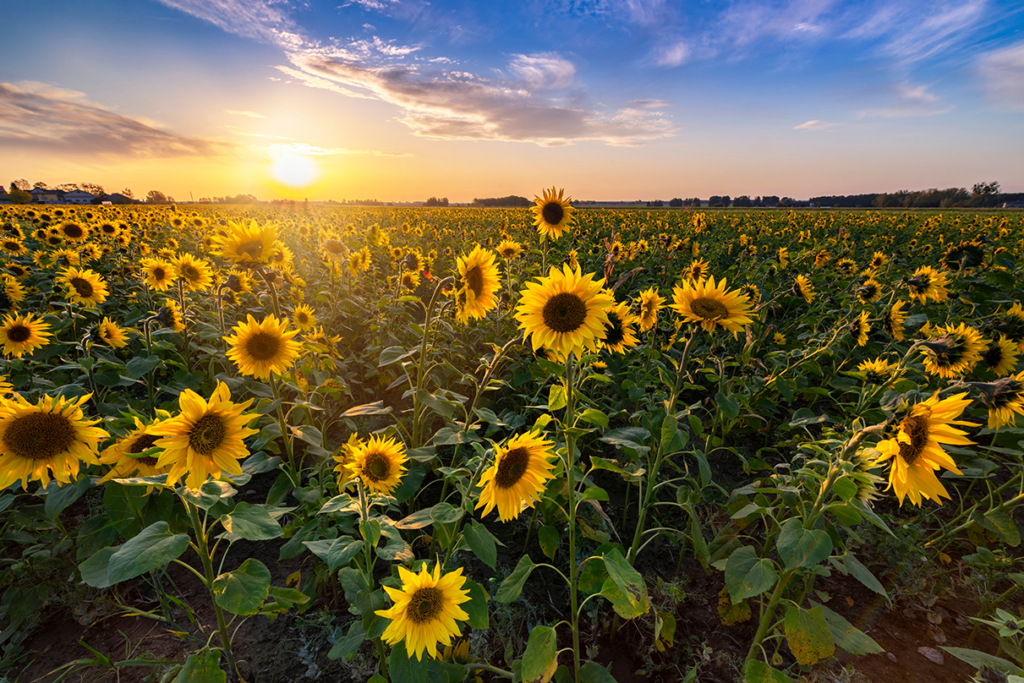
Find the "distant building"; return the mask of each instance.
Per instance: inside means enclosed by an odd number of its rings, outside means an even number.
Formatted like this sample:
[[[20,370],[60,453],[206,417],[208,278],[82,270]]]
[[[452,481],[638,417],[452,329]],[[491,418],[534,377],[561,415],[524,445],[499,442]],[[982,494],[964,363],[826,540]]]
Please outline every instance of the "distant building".
[[[7,189],[0,184],[0,204],[9,204],[10,202]]]
[[[96,195],[82,190],[74,190],[72,191],[63,193],[63,197],[64,203],[75,204],[90,204],[96,197]]]
[[[36,204],[56,204],[64,202],[64,192],[56,190],[46,190],[38,188],[34,188],[28,192],[32,195],[31,203]]]
[[[1013,202],[1004,202],[1001,208],[1024,208],[1024,202],[1020,201]]]
[[[107,196],[105,202],[109,202],[111,204],[131,204],[135,203],[135,200],[124,195],[119,193],[115,193]]]

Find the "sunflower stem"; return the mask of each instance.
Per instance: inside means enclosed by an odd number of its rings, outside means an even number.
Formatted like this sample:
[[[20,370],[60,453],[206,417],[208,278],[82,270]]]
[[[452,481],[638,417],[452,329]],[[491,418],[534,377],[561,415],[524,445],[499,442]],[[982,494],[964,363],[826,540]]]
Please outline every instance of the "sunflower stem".
[[[369,513],[368,496],[359,477],[356,477],[356,484],[360,507],[360,532],[363,536],[364,572],[364,580],[370,593],[374,592],[374,563],[373,550],[363,526],[369,522]],[[388,676],[386,652],[381,637],[376,637],[374,642],[382,675],[387,679]]]
[[[269,276],[261,266],[255,270],[264,281],[271,296],[272,304],[276,318],[280,321],[282,318],[280,305],[276,291],[276,288]]]
[[[580,665],[579,618],[577,589],[578,577],[578,566],[576,560],[576,515],[577,507],[575,503],[576,492],[574,452],[575,448],[575,436],[571,430],[574,426],[575,416],[574,374],[573,353],[568,353],[566,359],[566,402],[564,426],[567,430],[566,435],[566,466],[570,503],[568,507],[569,519],[569,549],[568,556],[570,565],[569,584],[573,651],[574,681],[579,682]]]
[[[285,449],[288,460],[288,466],[285,472],[292,483],[297,488],[301,483],[301,474],[296,468],[294,454],[294,444],[291,435],[288,430],[287,419],[284,411],[283,400],[276,375],[272,372],[270,376],[270,381],[274,398],[277,405],[277,409],[279,428],[283,440],[285,445]]]

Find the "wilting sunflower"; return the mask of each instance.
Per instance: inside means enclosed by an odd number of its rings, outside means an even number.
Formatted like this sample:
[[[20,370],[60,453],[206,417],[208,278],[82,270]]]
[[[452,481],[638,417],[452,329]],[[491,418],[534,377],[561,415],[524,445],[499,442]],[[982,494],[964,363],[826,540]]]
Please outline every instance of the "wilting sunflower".
[[[108,293],[107,285],[99,274],[89,269],[70,267],[64,269],[56,281],[64,286],[66,290],[65,298],[73,303],[82,305],[87,308],[94,308],[105,301]]]
[[[870,325],[868,321],[869,315],[868,311],[862,311],[858,317],[848,326],[849,333],[852,339],[857,342],[858,346],[866,346],[868,339],[868,334],[870,331]]]
[[[727,291],[727,280],[723,278],[716,283],[712,276],[706,280],[684,282],[682,287],[675,287],[673,291],[673,302],[670,306],[688,322],[700,324],[702,328],[709,332],[714,332],[718,326],[732,332],[735,338],[739,331],[751,322],[748,298],[737,290]]]
[[[178,332],[183,332],[186,328],[184,317],[180,309],[178,302],[172,299],[165,299],[163,305],[155,315],[158,322],[165,327],[171,328]]]
[[[604,339],[607,310],[614,305],[614,298],[603,291],[605,280],[594,280],[594,274],[583,275],[579,269],[571,269],[564,263],[562,270],[552,267],[548,276],[526,284],[515,316],[524,332],[524,337],[530,337],[534,352],[543,346],[564,357],[573,352],[578,358],[585,349],[596,350],[599,342]]]
[[[981,359],[981,353],[985,350],[987,345],[980,332],[964,323],[955,327],[950,325],[935,328],[934,333],[940,335],[921,344],[925,355],[924,364],[927,372],[945,379],[953,379],[968,373]]]
[[[122,348],[128,345],[128,334],[126,330],[118,326],[115,322],[111,321],[108,317],[104,317],[102,321],[97,327],[97,334],[105,343],[114,348]]]
[[[906,280],[910,297],[916,300],[923,305],[930,299],[940,303],[948,298],[947,279],[946,271],[940,271],[929,266],[922,266],[915,271],[912,277]]]
[[[939,444],[968,445],[975,443],[966,438],[966,432],[951,425],[978,426],[974,423],[955,420],[970,403],[966,392],[940,400],[937,393],[923,403],[916,404],[902,421],[896,437],[882,441],[876,446],[881,455],[877,462],[892,459],[888,484],[895,492],[902,506],[905,497],[909,496],[914,505],[920,505],[922,496],[941,504],[941,497],[950,497],[936,476],[934,471],[942,468],[958,474],[962,474],[951,457]]]
[[[294,308],[293,317],[296,325],[301,331],[306,332],[316,327],[318,322],[314,309],[306,304],[302,304]]]
[[[434,659],[438,658],[437,646],[439,642],[447,646],[451,645],[451,637],[463,635],[457,621],[467,621],[470,617],[459,605],[471,600],[468,589],[463,589],[466,579],[462,574],[462,567],[441,576],[440,563],[436,564],[432,574],[424,563],[418,575],[399,565],[398,570],[402,583],[401,590],[383,586],[394,604],[390,609],[374,611],[376,615],[391,620],[381,637],[388,644],[394,646],[405,640],[406,653],[410,660],[414,654],[419,662],[425,649]]]
[[[883,319],[883,327],[887,333],[893,337],[896,341],[901,341],[905,338],[904,327],[906,316],[902,309],[905,303],[901,300],[897,300],[888,310]]]
[[[495,253],[477,245],[467,257],[457,257],[457,266],[460,277],[460,282],[457,294],[458,305],[458,319],[460,323],[466,324],[470,318],[484,318],[489,311],[497,306],[495,294],[500,288],[500,275],[495,260]]]
[[[185,288],[192,291],[203,291],[209,288],[213,283],[213,273],[211,264],[205,260],[188,253],[184,253],[177,256],[173,262],[178,275],[183,281]]]
[[[802,297],[809,305],[813,300],[815,295],[813,283],[805,276],[801,274],[796,277],[793,283],[791,291],[796,296]]]
[[[246,322],[239,322],[233,329],[234,334],[223,338],[231,346],[226,355],[239,366],[239,371],[244,375],[250,375],[260,379],[266,379],[275,374],[282,374],[293,365],[299,354],[300,344],[292,339],[298,334],[299,329],[287,330],[288,319],[278,320],[272,313],[259,323],[249,313]]]
[[[876,280],[868,278],[858,289],[857,296],[860,303],[865,304],[876,301],[882,293],[880,284]]]
[[[395,441],[394,437],[385,437],[373,435],[367,441],[360,443],[354,454],[353,461],[347,465],[352,474],[359,477],[363,485],[372,492],[389,496],[399,484],[401,478],[406,470],[405,464],[407,460],[404,444]]]
[[[574,210],[570,203],[572,199],[567,197],[563,199],[564,189],[558,189],[556,195],[556,188],[552,187],[550,191],[544,189],[542,198],[535,196],[535,206],[530,208],[534,215],[534,224],[543,239],[559,239],[563,233],[572,223]]]
[[[630,313],[628,303],[622,302],[607,309],[608,321],[605,325],[605,337],[602,343],[604,348],[613,353],[624,353],[628,349],[637,346],[638,340],[634,333],[633,326],[637,321],[637,317]]]
[[[1017,345],[1001,333],[998,338],[989,341],[988,347],[982,354],[982,360],[986,367],[998,377],[1006,375],[1012,372],[1016,366],[1018,353]]]
[[[259,414],[244,412],[252,402],[252,398],[240,404],[232,402],[228,386],[219,381],[208,402],[192,390],[186,389],[179,396],[180,414],[150,428],[149,434],[162,437],[152,444],[163,449],[154,467],[168,470],[167,485],[173,485],[187,474],[185,485],[191,489],[198,489],[209,477],[218,478],[223,471],[238,476],[242,471],[238,461],[250,454],[243,440],[259,431],[246,426]]]
[[[147,425],[134,416],[135,429],[125,436],[106,448],[100,455],[99,462],[103,464],[112,465],[111,470],[100,479],[99,483],[104,483],[113,479],[137,476],[146,477],[156,476],[167,473],[168,468],[157,468],[158,458],[154,455],[141,455],[153,448],[159,437],[152,433],[152,429],[161,423],[158,421]]]
[[[277,239],[277,227],[273,222],[260,226],[254,218],[247,224],[229,221],[227,233],[216,240],[216,255],[238,264],[265,264],[269,262]]]
[[[688,280],[699,281],[707,277],[709,268],[707,262],[702,259],[698,259],[693,261],[689,267],[683,271],[683,279]]]
[[[496,506],[502,522],[507,522],[518,517],[525,508],[532,508],[543,492],[548,481],[553,478],[551,471],[554,466],[549,460],[552,456],[552,442],[545,439],[539,431],[534,430],[511,438],[504,447],[495,447],[495,463],[482,474],[478,485],[482,488],[476,508],[484,507],[481,517],[486,517]]]
[[[33,319],[34,313],[29,313],[24,315],[9,314],[5,316],[0,324],[0,340],[4,347],[3,353],[20,358],[26,353],[32,354],[35,349],[49,344],[50,326],[39,317]]]
[[[83,242],[87,240],[89,236],[89,228],[87,225],[73,221],[67,221],[56,228],[56,232],[62,239],[75,242]]]
[[[497,251],[500,256],[507,261],[509,261],[517,258],[523,253],[523,248],[518,242],[510,240],[504,240],[497,246]]]
[[[891,381],[895,372],[899,365],[881,358],[875,359],[862,361],[857,367],[858,371],[864,373],[867,381],[874,384],[882,384]]]
[[[654,328],[657,324],[658,315],[666,300],[664,297],[660,297],[657,288],[653,287],[640,293],[638,298],[639,308],[638,322],[640,330],[645,332]]]
[[[971,386],[979,391],[979,399],[988,409],[988,429],[997,430],[1003,426],[1013,426],[1016,422],[1016,415],[1024,415],[1024,371],[1015,375],[1001,378],[993,382],[987,383],[972,383]]]
[[[39,480],[44,489],[52,478],[63,484],[69,483],[78,475],[81,463],[96,464],[98,443],[109,435],[106,431],[92,426],[100,420],[86,421],[81,407],[92,395],[88,394],[75,399],[58,398],[44,396],[34,405],[16,393],[13,397],[0,399],[0,490],[20,480],[24,490],[30,481]]]

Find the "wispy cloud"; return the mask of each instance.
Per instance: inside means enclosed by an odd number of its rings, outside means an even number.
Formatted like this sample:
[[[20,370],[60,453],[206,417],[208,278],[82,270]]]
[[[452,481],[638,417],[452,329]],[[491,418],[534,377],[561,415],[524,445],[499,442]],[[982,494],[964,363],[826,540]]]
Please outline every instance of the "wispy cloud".
[[[930,92],[927,85],[916,85],[904,82],[897,84],[890,89],[890,97],[895,103],[889,106],[861,110],[858,115],[861,118],[901,118],[919,116],[932,116],[946,113],[952,110],[953,106],[943,106],[938,96]]]
[[[858,15],[852,11],[847,13],[846,20],[851,28],[840,36],[849,39],[878,41],[877,52],[903,63],[912,63],[947,52],[969,37],[979,24],[997,20],[997,15],[990,11],[988,0],[959,0],[945,1],[921,0],[895,3],[883,0],[866,15]]]
[[[1024,109],[1024,42],[1020,42],[1008,47],[988,53],[981,58],[978,64],[978,70],[989,97],[995,103],[1015,109]]]
[[[793,130],[802,130],[817,131],[826,130],[843,125],[841,122],[828,122],[821,120],[810,120],[802,124],[794,126]]]
[[[235,146],[228,143],[203,138],[186,136],[165,130],[149,122],[116,113],[87,100],[85,94],[31,81],[22,81],[15,83],[0,83],[0,148],[51,151],[69,155],[82,154],[139,157],[220,156],[234,151]]]
[[[287,3],[280,0],[157,0],[163,4],[210,23],[227,32],[268,43],[295,46],[302,43],[301,32],[287,11]]]
[[[292,142],[283,144],[274,144],[267,147],[267,152],[272,155],[293,154],[308,156],[353,155],[364,155],[394,157],[412,157],[412,153],[361,149],[339,148],[331,148],[315,146],[304,143]]]
[[[551,89],[568,87],[572,84],[575,73],[575,66],[569,61],[556,53],[549,52],[528,55],[520,54],[515,54],[508,68],[529,88],[533,90]]]
[[[686,41],[678,40],[670,45],[658,49],[655,54],[655,61],[659,66],[677,67],[688,61],[692,51]]]
[[[225,113],[231,114],[233,115],[253,118],[262,119],[266,118],[264,115],[250,111],[246,111],[225,109]]]

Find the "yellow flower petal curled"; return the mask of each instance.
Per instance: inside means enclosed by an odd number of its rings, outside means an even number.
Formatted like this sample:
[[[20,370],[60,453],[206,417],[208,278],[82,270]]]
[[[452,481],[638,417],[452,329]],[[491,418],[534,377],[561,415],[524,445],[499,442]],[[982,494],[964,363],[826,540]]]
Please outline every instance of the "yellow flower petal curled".
[[[237,364],[241,373],[261,379],[267,379],[273,374],[282,374],[294,364],[299,355],[300,343],[292,340],[298,333],[299,329],[287,330],[288,323],[287,319],[279,321],[273,314],[258,323],[250,313],[246,322],[239,322],[233,330],[234,334],[223,338],[231,346],[226,355]]]
[[[0,340],[3,344],[3,353],[20,358],[26,353],[31,354],[38,348],[48,345],[50,339],[49,324],[43,321],[32,313],[23,315],[7,314],[0,323]]]
[[[684,282],[682,287],[675,287],[673,291],[673,302],[671,306],[686,322],[697,323],[708,332],[714,332],[719,326],[731,332],[735,337],[739,331],[752,322],[747,296],[736,290],[726,291],[726,279],[721,279],[717,284],[712,276],[706,280],[690,281]]]
[[[457,264],[460,279],[457,293],[458,311],[457,317],[460,323],[466,324],[470,318],[484,318],[489,311],[497,306],[496,292],[500,289],[500,274],[495,261],[495,253],[478,245],[465,257],[458,257]]]
[[[614,304],[614,298],[603,291],[605,280],[594,280],[594,274],[582,275],[579,268],[572,269],[565,263],[560,271],[552,266],[548,276],[527,284],[522,293],[515,317],[524,331],[524,336],[530,338],[533,350],[545,347],[564,357],[573,352],[578,357],[586,350],[596,350],[599,342],[605,338],[605,326],[608,322],[607,312]]]
[[[459,605],[469,601],[469,591],[463,588],[466,580],[461,567],[442,576],[439,563],[431,573],[425,563],[418,574],[409,571],[399,565],[398,570],[402,583],[401,590],[383,586],[393,603],[391,609],[374,611],[376,615],[392,620],[381,636],[388,645],[395,646],[404,640],[407,654],[410,659],[414,656],[421,662],[424,650],[435,659],[439,657],[437,644],[451,645],[451,636],[462,636],[458,621],[468,621],[469,616]]]
[[[552,455],[552,442],[544,439],[537,430],[513,437],[504,447],[495,447],[495,463],[482,474],[478,486],[483,487],[476,508],[485,507],[481,516],[486,516],[497,506],[500,519],[505,522],[515,519],[525,508],[534,506],[549,480],[553,478],[551,471],[554,466],[549,460]]]
[[[88,308],[94,308],[105,301],[108,293],[107,284],[99,274],[91,270],[70,267],[63,270],[56,282],[64,286],[66,290],[65,297],[74,304],[78,304]]]

